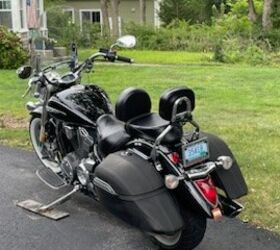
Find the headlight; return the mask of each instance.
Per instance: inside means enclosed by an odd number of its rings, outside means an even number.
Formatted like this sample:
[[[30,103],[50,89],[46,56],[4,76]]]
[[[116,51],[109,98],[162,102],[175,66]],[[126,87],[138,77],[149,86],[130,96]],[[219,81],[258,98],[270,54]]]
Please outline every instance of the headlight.
[[[78,167],[77,170],[77,177],[80,183],[85,186],[86,185],[88,184],[89,180],[89,172],[86,168],[82,162]]]

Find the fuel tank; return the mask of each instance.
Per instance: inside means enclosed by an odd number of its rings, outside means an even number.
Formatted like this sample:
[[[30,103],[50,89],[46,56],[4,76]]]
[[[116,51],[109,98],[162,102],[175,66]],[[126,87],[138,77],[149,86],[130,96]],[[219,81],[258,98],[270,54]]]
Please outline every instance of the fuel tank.
[[[58,119],[72,124],[88,126],[95,126],[97,118],[100,116],[107,113],[112,113],[111,103],[108,96],[104,90],[99,87],[95,85],[76,85],[59,93],[58,93],[51,97],[48,103],[47,109],[49,115]]]

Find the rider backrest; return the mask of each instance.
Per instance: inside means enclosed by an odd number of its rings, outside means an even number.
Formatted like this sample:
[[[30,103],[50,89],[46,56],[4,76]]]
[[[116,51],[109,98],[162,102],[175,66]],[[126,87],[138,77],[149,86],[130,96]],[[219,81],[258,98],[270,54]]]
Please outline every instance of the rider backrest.
[[[126,89],[120,94],[120,95],[116,103],[115,110],[116,117],[120,120],[124,122],[126,122],[131,119],[140,115],[150,113],[151,109],[151,100],[147,92],[141,89],[131,87]]]
[[[194,92],[190,89],[186,87],[178,87],[170,89],[167,90],[161,95],[159,105],[159,113],[162,118],[169,121],[172,119],[173,108],[175,103],[178,99],[182,97],[187,97],[189,100],[191,105],[191,110],[189,111],[193,111],[195,107],[195,96]],[[183,102],[182,103],[178,105],[177,113],[179,113],[183,112],[187,110],[186,104],[187,103]]]

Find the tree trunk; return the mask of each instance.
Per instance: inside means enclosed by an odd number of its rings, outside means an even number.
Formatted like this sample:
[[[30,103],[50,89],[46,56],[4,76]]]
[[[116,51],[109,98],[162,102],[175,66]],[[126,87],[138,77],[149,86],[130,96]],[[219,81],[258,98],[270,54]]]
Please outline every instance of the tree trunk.
[[[271,29],[272,27],[272,22],[271,18],[272,10],[272,6],[273,0],[264,0],[263,14],[262,17],[262,26],[264,31],[267,31]]]
[[[110,27],[109,23],[108,6],[108,0],[100,0],[101,9],[102,17],[102,30],[103,36],[108,37],[110,36]]]
[[[114,38],[118,38],[119,36],[119,8],[120,0],[111,0],[112,12],[112,22],[113,32],[113,36]]]
[[[140,22],[143,26],[146,22],[146,0],[139,0],[140,14]]]
[[[257,16],[255,8],[254,1],[252,0],[248,0],[248,8],[249,12],[248,16],[250,21],[253,23],[255,23],[257,20]]]

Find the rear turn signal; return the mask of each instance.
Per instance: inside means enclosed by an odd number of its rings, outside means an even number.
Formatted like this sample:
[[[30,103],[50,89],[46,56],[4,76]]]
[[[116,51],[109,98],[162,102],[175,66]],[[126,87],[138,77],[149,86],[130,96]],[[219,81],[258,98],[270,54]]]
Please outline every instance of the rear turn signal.
[[[169,174],[171,175],[166,175],[165,178],[165,185],[167,188],[173,190],[171,189],[176,189],[178,187],[180,179],[177,176],[173,175]]]

